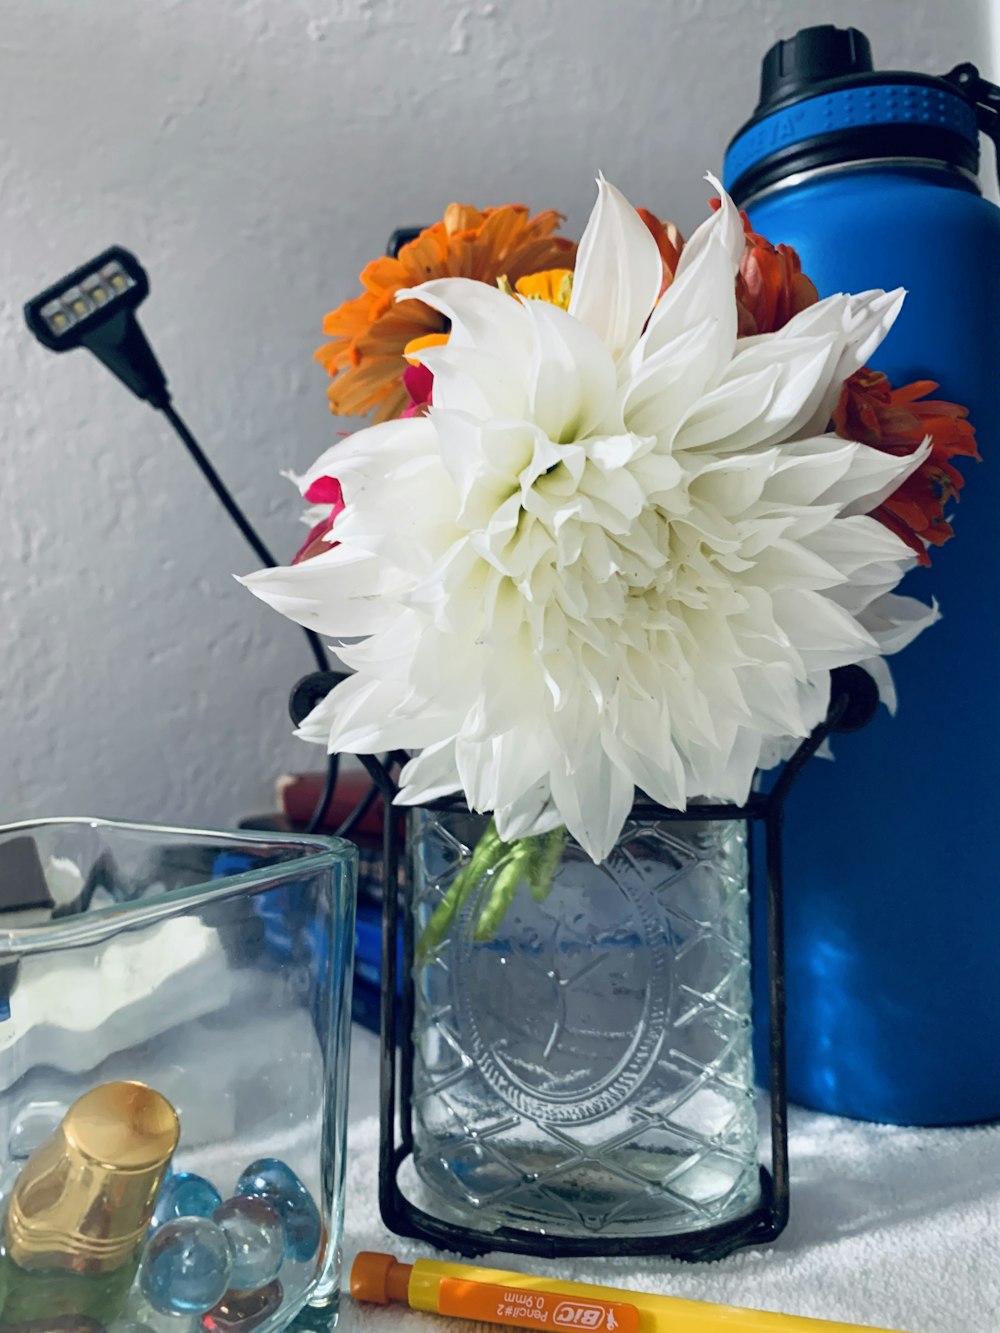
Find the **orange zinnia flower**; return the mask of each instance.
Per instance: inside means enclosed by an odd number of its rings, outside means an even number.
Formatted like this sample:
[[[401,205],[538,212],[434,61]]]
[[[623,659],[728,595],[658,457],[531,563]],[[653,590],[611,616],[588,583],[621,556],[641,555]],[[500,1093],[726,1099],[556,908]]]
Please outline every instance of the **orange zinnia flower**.
[[[739,332],[741,336],[775,331],[781,328],[797,313],[818,301],[818,292],[811,280],[802,271],[799,256],[792,247],[782,244],[775,247],[763,237],[753,231],[744,211],[742,215],[746,237],[746,248],[737,280],[737,300],[739,312]]]
[[[466,277],[494,284],[503,276],[512,284],[522,277],[547,269],[573,269],[577,246],[571,241],[553,235],[563,218],[552,209],[531,218],[524,205],[511,205],[479,211],[468,205],[451,204],[440,222],[423,230],[416,239],[401,248],[398,258],[383,257],[370,262],[360,275],[364,294],[343,304],[325,318],[323,330],[333,340],[317,350],[316,357],[334,379],[327,393],[334,413],[357,416],[377,407],[376,422],[398,416],[410,401],[401,379],[406,366],[402,350],[415,338],[448,331],[445,317],[416,299],[396,303],[396,292],[439,277]]]
[[[967,419],[967,408],[942,400],[924,400],[939,386],[933,381],[917,381],[895,391],[884,374],[864,368],[847,379],[832,421],[837,434],[899,456],[913,452],[927,436],[931,436],[931,451],[924,463],[871,514],[908,543],[925,566],[931,564],[926,543],[941,545],[954,534],[945,514],[945,504],[957,499],[965,480],[950,461],[959,455],[979,460],[974,427]]]

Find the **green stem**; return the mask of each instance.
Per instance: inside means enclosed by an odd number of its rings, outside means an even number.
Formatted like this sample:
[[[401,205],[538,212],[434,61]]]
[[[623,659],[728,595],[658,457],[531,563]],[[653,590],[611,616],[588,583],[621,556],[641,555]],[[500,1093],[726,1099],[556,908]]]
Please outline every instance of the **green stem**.
[[[425,963],[430,953],[440,945],[446,937],[452,920],[462,905],[467,894],[468,890],[464,882],[464,873],[457,877],[440,902],[421,933],[417,944],[416,961],[420,964]]]
[[[568,838],[568,832],[565,827],[560,827],[535,839],[537,845],[534,857],[527,876],[531,893],[535,900],[540,903],[544,902],[551,892],[554,884],[554,878]]]
[[[445,941],[452,925],[472,895],[487,878],[489,882],[487,896],[474,927],[475,942],[486,942],[492,939],[513,902],[520,884],[524,879],[536,901],[543,902],[552,891],[554,878],[569,835],[564,827],[545,834],[504,842],[497,832],[495,822],[492,818],[466,865],[458,873],[421,933],[416,950],[416,963],[424,964],[431,953]]]
[[[488,901],[481,912],[474,931],[475,942],[486,942],[492,939],[512,903],[533,854],[529,839],[520,839],[509,845],[509,855],[493,870],[492,881]]]
[[[469,895],[481,880],[484,875],[507,851],[507,845],[500,839],[495,826],[495,822],[491,819],[475,848],[469,862],[458,873],[422,932],[417,947],[417,963],[425,962],[430,953],[442,943],[447,935],[453,920],[460,911]]]

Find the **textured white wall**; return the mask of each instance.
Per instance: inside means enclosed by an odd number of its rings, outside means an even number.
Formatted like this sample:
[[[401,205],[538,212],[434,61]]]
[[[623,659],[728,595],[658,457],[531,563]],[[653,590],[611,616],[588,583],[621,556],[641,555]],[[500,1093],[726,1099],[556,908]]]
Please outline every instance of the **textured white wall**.
[[[177,403],[273,547],[289,554],[298,543],[297,499],[277,472],[309,463],[337,429],[325,408],[325,373],[311,361],[324,311],[354,291],[357,271],[397,224],[434,220],[451,199],[562,208],[576,234],[588,213],[598,167],[632,197],[689,227],[704,209],[703,171],[718,168],[727,138],[755,104],[759,59],[770,42],[811,21],[855,22],[870,33],[880,63],[940,72],[971,54],[989,68],[981,6],[919,0],[184,0],[2,0],[0,25],[0,819],[79,812],[212,824],[269,806],[272,777],[285,766],[314,766],[319,756],[291,738],[283,704],[290,684],[311,665],[302,637],[230,580],[255,564],[163,423],[81,352],[58,360],[32,342],[21,324],[22,301],[114,240],[133,248],[150,269],[153,290],[142,317],[169,374]]]

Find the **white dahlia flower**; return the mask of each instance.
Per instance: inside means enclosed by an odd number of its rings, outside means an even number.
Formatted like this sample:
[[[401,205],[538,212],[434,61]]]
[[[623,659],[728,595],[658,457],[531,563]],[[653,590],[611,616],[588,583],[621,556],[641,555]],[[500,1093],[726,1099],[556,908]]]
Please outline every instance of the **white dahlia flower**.
[[[925,459],[928,445],[901,459],[826,433],[843,381],[869,359],[900,309],[902,292],[834,296],[808,307],[778,332],[738,340],[734,279],[744,243],[741,221],[728,196],[685,246],[675,279],[660,300],[661,261],[649,231],[622,195],[604,180],[581,244],[569,309],[519,299],[472,280],[446,278],[399,294],[424,301],[452,321],[449,342],[420,356],[435,378],[429,415],[366,428],[324,454],[300,483],[336,476],[345,496],[329,551],[294,567],[261,572],[245,580],[253,593],[301,624],[336,640],[338,654],[356,673],[310,713],[299,734],[336,752],[412,751],[401,777],[402,804],[462,791],[472,809],[494,812],[499,835],[508,840],[564,825],[597,861],[610,852],[638,789],[676,809],[694,798],[745,801],[757,766],[818,725],[828,706],[830,669],[846,663],[881,663],[935,617],[933,609],[890,593],[915,558],[904,542],[867,514]]]

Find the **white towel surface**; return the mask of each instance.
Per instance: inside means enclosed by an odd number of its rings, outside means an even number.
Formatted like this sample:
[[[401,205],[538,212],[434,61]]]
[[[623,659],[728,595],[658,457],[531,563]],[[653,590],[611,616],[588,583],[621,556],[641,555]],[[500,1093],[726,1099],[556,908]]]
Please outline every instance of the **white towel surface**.
[[[476,1262],[497,1268],[550,1274],[567,1279],[919,1333],[1000,1333],[1000,1125],[959,1129],[904,1129],[853,1122],[793,1108],[790,1120],[791,1222],[777,1242],[709,1264],[687,1264],[656,1259],[590,1259],[553,1263],[497,1253]],[[372,1038],[355,1028],[355,1075],[349,1143],[345,1241],[345,1286],[353,1255],[362,1248],[389,1251],[401,1258],[439,1257],[428,1246],[394,1237],[382,1226],[377,1205],[378,1126],[374,1115],[357,1116],[374,1105]],[[351,1333],[430,1333],[436,1328],[466,1333],[473,1325],[393,1308],[359,1306],[344,1296],[339,1327]]]

